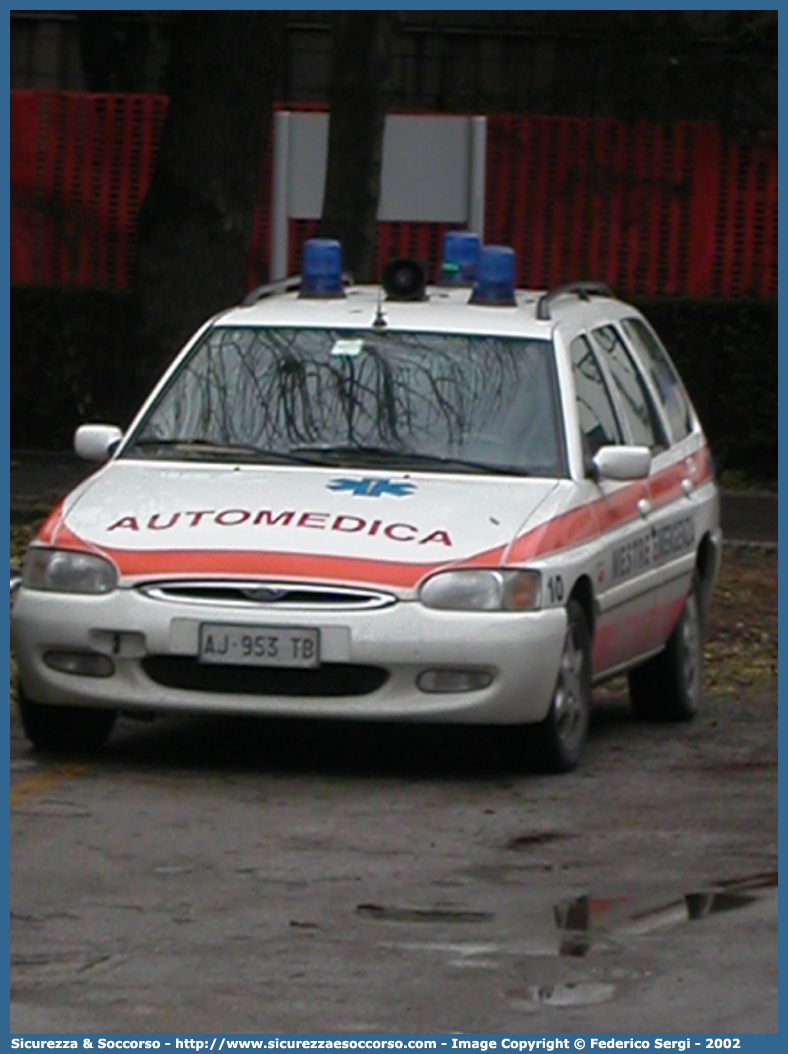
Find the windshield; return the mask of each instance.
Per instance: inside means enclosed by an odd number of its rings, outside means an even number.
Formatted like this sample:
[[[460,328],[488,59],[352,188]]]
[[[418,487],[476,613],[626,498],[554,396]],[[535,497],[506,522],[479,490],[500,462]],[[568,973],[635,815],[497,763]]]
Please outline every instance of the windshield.
[[[565,476],[551,342],[504,337],[387,331],[352,331],[309,328],[215,328],[207,333],[171,378],[132,436],[122,456],[240,460],[346,465],[383,463],[393,468]]]

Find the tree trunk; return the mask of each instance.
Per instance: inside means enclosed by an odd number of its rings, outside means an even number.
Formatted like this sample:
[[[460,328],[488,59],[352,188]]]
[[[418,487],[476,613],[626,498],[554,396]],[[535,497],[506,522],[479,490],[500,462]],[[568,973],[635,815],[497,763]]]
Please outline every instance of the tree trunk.
[[[343,265],[359,282],[376,278],[374,253],[385,119],[389,99],[394,11],[335,11],[333,27],[333,60],[329,91],[330,125],[325,195],[320,228],[321,236],[338,238],[343,247]]]
[[[148,384],[186,339],[211,313],[239,301],[245,290],[246,267],[255,206],[271,124],[272,107],[283,51],[283,11],[201,11],[184,12],[174,26],[169,80],[170,100],[157,163],[139,216],[137,264],[134,284],[140,359],[136,366],[141,383]]]

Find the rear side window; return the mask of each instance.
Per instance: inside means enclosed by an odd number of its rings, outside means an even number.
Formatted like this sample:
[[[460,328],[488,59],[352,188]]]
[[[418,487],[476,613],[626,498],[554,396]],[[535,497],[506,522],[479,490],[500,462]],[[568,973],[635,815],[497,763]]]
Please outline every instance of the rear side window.
[[[673,436],[676,441],[685,438],[692,430],[692,420],[690,410],[677,375],[661,344],[649,326],[639,319],[633,318],[622,321],[622,325],[629,339],[641,354],[643,361],[647,366],[653,385],[659,396],[665,415],[668,419]]]
[[[633,444],[646,446],[653,450],[666,446],[666,441],[650,396],[633,359],[614,327],[607,325],[591,331],[593,346],[598,349],[608,368],[617,392],[619,405],[627,424]]]
[[[590,345],[584,337],[578,337],[569,345],[576,393],[578,415],[586,456],[593,457],[601,446],[621,444],[622,439],[614,408],[598,362]]]

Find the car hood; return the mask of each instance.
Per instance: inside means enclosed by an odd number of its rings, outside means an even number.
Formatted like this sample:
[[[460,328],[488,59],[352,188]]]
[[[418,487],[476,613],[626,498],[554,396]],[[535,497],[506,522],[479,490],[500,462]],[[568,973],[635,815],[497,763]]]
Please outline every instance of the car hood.
[[[291,577],[411,587],[435,568],[462,564],[497,566],[507,562],[514,544],[521,559],[523,533],[553,516],[568,492],[569,481],[499,476],[388,472],[330,468],[156,463],[120,460],[110,463],[72,492],[41,530],[40,542],[100,552],[113,560],[125,580],[135,581],[178,577]]]

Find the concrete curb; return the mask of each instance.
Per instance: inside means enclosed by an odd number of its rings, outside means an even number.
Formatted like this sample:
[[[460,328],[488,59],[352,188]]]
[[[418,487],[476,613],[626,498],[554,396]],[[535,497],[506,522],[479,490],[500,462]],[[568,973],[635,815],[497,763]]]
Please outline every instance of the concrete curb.
[[[723,539],[723,549],[737,553],[746,552],[769,553],[778,554],[778,543],[765,541],[749,541],[738,539]]]

